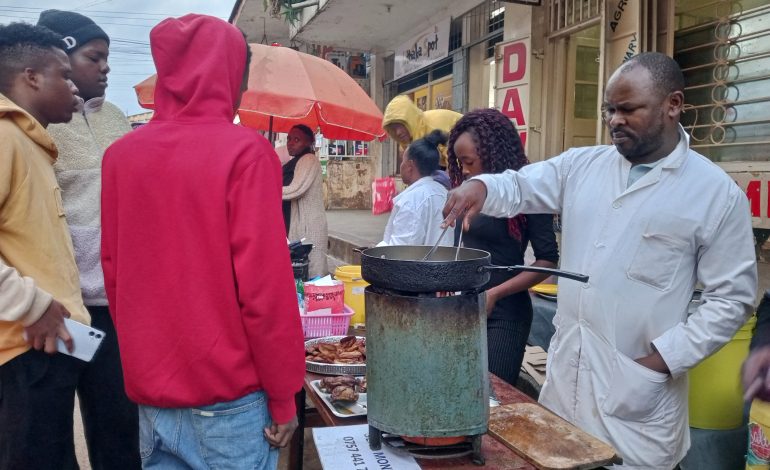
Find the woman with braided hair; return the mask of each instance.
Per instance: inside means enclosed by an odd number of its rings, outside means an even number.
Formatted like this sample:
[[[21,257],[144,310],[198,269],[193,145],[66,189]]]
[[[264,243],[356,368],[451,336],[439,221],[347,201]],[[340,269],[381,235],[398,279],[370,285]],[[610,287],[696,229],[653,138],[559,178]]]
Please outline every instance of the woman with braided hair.
[[[493,271],[489,283],[485,286],[486,296],[489,370],[514,386],[519,374],[533,315],[528,289],[544,280],[547,275],[537,273]],[[465,179],[484,173],[501,173],[509,169],[517,170],[528,164],[519,135],[510,120],[496,109],[479,109],[464,115],[451,131],[448,146],[448,169],[453,188],[461,185]],[[519,215],[510,219],[494,218],[479,214],[471,222],[469,230],[463,234],[462,242],[465,247],[480,249],[490,253],[492,265],[523,265],[526,246],[531,243],[536,260],[532,265],[553,268],[558,264],[558,250],[553,229],[553,216],[549,214]],[[462,225],[457,223],[455,239],[459,238]]]

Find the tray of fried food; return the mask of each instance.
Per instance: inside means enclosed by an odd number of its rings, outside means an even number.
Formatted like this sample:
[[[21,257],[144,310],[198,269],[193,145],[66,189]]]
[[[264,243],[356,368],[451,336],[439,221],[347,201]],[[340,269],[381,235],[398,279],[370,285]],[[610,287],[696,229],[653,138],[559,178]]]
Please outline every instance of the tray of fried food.
[[[367,395],[365,387],[366,383],[365,377],[355,377],[351,375],[343,375],[339,376],[332,376],[312,381],[311,385],[323,402],[336,417],[344,418],[358,416],[365,416],[367,413]]]
[[[359,393],[366,393],[366,377],[357,378],[351,375],[343,375],[337,376],[326,377],[320,380],[318,385],[320,390],[331,395],[331,402],[354,402],[359,400]]]
[[[366,341],[364,337],[350,336],[330,336],[306,341],[305,345],[306,365],[308,371],[333,375],[365,375],[366,349]]]

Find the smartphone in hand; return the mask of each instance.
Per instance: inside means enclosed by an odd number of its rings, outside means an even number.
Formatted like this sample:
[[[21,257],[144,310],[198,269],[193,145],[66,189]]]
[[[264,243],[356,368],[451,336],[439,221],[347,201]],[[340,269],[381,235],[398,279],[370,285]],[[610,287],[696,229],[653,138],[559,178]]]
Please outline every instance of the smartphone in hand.
[[[57,338],[57,350],[61,353],[69,355],[89,363],[101,344],[105,336],[104,332],[98,329],[80,323],[69,318],[65,318],[64,323],[72,338],[73,342],[73,352],[68,351],[64,342],[61,338]],[[27,336],[25,331],[24,338]]]
[[[104,332],[98,329],[80,323],[65,317],[64,322],[66,327],[73,339],[73,351],[70,353],[67,349],[64,342],[61,338],[57,338],[57,347],[58,351],[64,354],[70,355],[86,362],[90,362],[101,344],[105,336]]]

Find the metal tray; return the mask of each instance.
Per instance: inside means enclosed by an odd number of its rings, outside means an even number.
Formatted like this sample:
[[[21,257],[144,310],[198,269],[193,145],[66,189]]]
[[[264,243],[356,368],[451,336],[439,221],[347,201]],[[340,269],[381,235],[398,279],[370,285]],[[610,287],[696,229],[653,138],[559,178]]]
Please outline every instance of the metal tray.
[[[366,364],[329,364],[310,361],[306,361],[306,370],[312,372],[325,375],[354,375],[361,376],[366,374]],[[326,337],[315,338],[305,342],[305,347],[311,346],[320,343],[334,343],[347,336],[328,336]],[[365,340],[365,337],[357,336],[356,338]]]
[[[320,388],[320,380],[312,381],[311,385],[324,403],[334,415],[340,418],[345,418],[359,416],[365,416],[367,413],[367,393],[359,393],[359,399],[355,402],[346,402],[332,403],[330,394],[322,391]]]

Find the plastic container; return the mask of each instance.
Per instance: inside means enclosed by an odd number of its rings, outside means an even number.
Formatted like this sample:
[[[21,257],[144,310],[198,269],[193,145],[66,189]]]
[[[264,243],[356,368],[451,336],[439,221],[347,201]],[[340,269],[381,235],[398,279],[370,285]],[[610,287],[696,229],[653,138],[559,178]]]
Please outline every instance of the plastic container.
[[[740,377],[741,366],[748,355],[750,341],[757,318],[753,315],[728,343],[689,372],[689,419],[691,427],[703,429],[718,430],[734,429],[742,424],[744,407]]]
[[[748,448],[746,458],[746,470],[765,470],[770,469],[770,429],[770,403],[755,399],[752,403],[750,413],[748,428]]]
[[[334,277],[344,283],[344,302],[352,308],[355,313],[350,321],[354,327],[362,326],[365,322],[365,301],[364,290],[369,284],[361,278],[361,265],[347,265],[338,267],[334,273]]]
[[[306,339],[327,336],[333,336],[346,335],[348,330],[351,318],[354,314],[353,310],[345,304],[343,313],[335,314],[312,314],[312,312],[300,315],[302,324],[303,332]]]
[[[295,279],[299,279],[303,281],[308,281],[309,277],[309,263],[308,259],[303,261],[293,261],[292,266],[294,277]]]
[[[340,314],[344,312],[345,308],[344,291],[344,284],[338,280],[333,286],[318,286],[311,283],[305,283],[304,288],[306,311],[312,311],[327,308],[331,308],[333,314]]]

